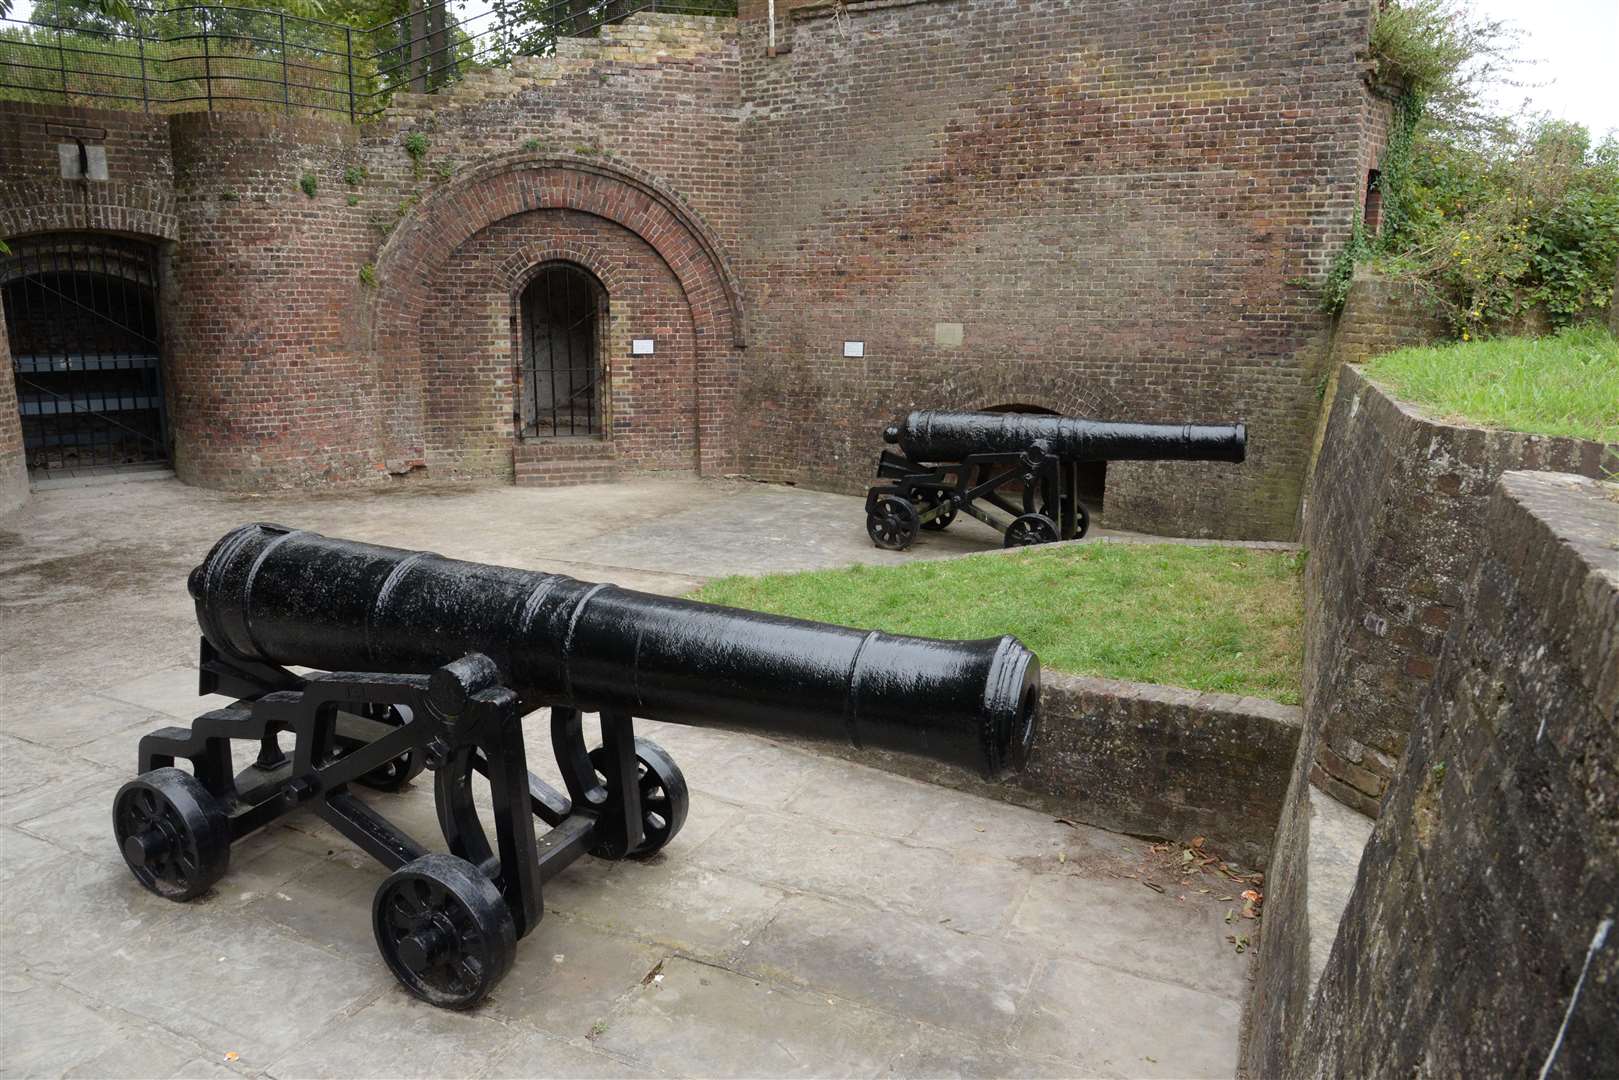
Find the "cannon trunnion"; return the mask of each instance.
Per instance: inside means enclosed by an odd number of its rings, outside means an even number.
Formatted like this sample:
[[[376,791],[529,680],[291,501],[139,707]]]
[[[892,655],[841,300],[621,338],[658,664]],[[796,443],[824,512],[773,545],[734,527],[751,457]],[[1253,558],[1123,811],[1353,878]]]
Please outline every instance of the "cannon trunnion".
[[[884,430],[884,441],[899,446],[904,454],[883,451],[878,467],[879,484],[869,489],[866,504],[868,533],[877,546],[894,550],[909,548],[921,529],[944,530],[962,511],[1001,531],[1006,548],[1084,537],[1090,518],[1079,497],[1079,463],[1121,460],[1191,460],[1243,462],[1246,451],[1245,425],[1176,425],[1109,422],[1043,414],[918,411]]]
[[[581,582],[568,577],[473,563],[253,524],[228,533],[189,577],[203,635],[200,692],[229,695],[234,704],[140,739],[138,776],[114,796],[114,835],[136,879],[160,896],[183,901],[202,894],[227,871],[231,843],[305,804],[391,870],[373,900],[372,925],[383,958],[405,987],[433,1004],[460,1009],[479,1002],[512,964],[516,942],[541,922],[543,884],[585,853],[609,859],[649,857],[676,837],[688,813],[687,783],[666,751],[633,733],[634,718],[804,736],[920,754],[998,777],[1023,766],[1033,743],[1038,705],[1039,661],[1013,637],[963,643],[904,637],[774,617]],[[433,854],[354,793],[355,786],[395,792],[424,770],[433,771],[437,815],[450,853]],[[529,773],[521,720],[546,706],[564,791]],[[496,836],[491,843],[474,798],[474,773],[486,779]],[[257,759],[240,773],[232,767],[231,742],[257,742]],[[599,713],[600,744],[587,750],[583,714]]]

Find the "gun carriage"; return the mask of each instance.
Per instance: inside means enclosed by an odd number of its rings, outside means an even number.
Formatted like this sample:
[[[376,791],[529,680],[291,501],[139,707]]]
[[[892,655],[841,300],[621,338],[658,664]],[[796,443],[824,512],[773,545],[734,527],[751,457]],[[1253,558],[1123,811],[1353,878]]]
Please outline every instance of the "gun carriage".
[[[392,871],[374,894],[371,925],[382,956],[401,984],[434,1005],[463,1009],[479,1002],[512,965],[516,942],[540,924],[545,883],[586,853],[606,859],[647,858],[671,842],[688,816],[688,791],[681,771],[662,747],[633,733],[633,718],[811,737],[921,754],[998,777],[1025,764],[1036,730],[1039,660],[1012,636],[966,643],[910,638],[739,611],[540,573],[459,561],[259,524],[228,532],[188,578],[202,632],[200,694],[228,694],[235,703],[139,740],[139,776],[119,789],[113,806],[115,841],[140,884],[178,902],[201,895],[227,871],[232,842],[305,805]],[[357,786],[395,792],[424,769],[432,771],[437,814],[449,854],[429,851],[356,793]],[[565,791],[528,772],[521,719],[548,706],[551,741]],[[475,773],[487,779],[496,837],[491,845],[473,795]],[[232,766],[231,743],[257,743],[256,759],[239,773]],[[599,714],[600,744],[586,749],[585,713]]]
[[[1190,460],[1243,462],[1246,453],[1245,425],[1175,425],[1107,422],[1039,414],[918,411],[884,430],[884,442],[898,445],[903,453],[883,450],[878,467],[880,483],[869,489],[866,502],[868,533],[876,546],[898,551],[910,547],[921,529],[946,530],[960,512],[969,514],[1001,532],[1005,548],[1084,537],[1089,528],[1089,513],[1080,500],[1079,468],[1082,463],[1121,460]]]

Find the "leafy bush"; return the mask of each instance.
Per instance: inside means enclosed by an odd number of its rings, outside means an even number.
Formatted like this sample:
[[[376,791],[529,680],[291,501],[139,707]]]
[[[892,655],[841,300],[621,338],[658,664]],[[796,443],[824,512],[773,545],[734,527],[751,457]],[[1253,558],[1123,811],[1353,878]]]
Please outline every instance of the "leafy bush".
[[[1355,262],[1372,261],[1387,271],[1415,276],[1425,283],[1463,339],[1541,320],[1560,326],[1600,312],[1611,300],[1619,238],[1619,143],[1611,136],[1596,145],[1582,125],[1540,117],[1506,118],[1490,115],[1478,90],[1512,64],[1516,37],[1501,24],[1474,16],[1465,0],[1397,0],[1380,9],[1371,45],[1379,79],[1402,88],[1381,167],[1382,230],[1372,237],[1358,226],[1333,264],[1322,290],[1324,304],[1333,311],[1341,306]]]
[[[1461,144],[1429,131],[1418,139],[1400,195],[1401,217],[1387,226],[1378,252],[1433,284],[1459,336],[1468,338],[1519,322],[1539,311],[1557,326],[1600,312],[1610,303],[1619,248],[1619,144],[1612,137],[1593,147],[1583,126],[1544,120],[1504,129],[1482,143]]]

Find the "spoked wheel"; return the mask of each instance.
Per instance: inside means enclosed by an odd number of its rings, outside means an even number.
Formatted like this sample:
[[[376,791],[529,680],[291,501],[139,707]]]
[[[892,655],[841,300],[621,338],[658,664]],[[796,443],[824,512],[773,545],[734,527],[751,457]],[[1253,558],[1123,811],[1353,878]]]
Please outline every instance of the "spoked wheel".
[[[912,501],[919,514],[942,505],[942,511],[931,520],[921,523],[921,528],[933,531],[943,531],[953,522],[957,514],[957,508],[947,495],[938,491],[919,490],[912,493]]]
[[[1075,501],[1075,539],[1081,539],[1087,534],[1090,522],[1089,514],[1085,507]]]
[[[421,773],[425,765],[425,755],[418,750],[411,750],[357,778],[359,783],[376,790],[387,792],[398,792],[412,779]],[[394,727],[402,726],[407,720],[396,706],[377,703],[368,703],[361,715]]]
[[[1058,529],[1054,521],[1042,514],[1032,513],[1018,516],[1007,529],[1003,541],[1003,547],[1009,548],[1049,543],[1059,539]]]
[[[664,749],[651,740],[637,737],[634,742],[644,838],[641,844],[626,854],[631,858],[646,858],[660,850],[678,833],[688,815],[689,793],[683,774]],[[598,747],[590,752],[589,759],[596,770],[599,782],[608,787],[606,768],[608,764],[606,747]],[[597,856],[610,858],[625,857],[608,845],[593,851]]]
[[[919,516],[915,507],[907,500],[891,494],[880,498],[875,509],[867,514],[868,534],[876,546],[891,550],[904,550],[914,542],[919,528]]]
[[[177,768],[167,767],[150,771],[123,785],[115,796],[113,811],[115,839],[136,880],[155,894],[174,901],[187,901],[202,894],[223,876],[229,864],[230,832],[227,814],[216,798],[194,777]]]
[[[510,968],[515,957],[516,935],[512,916],[496,885],[468,861],[442,853],[420,856],[389,876],[378,889],[373,904],[373,927],[379,950],[394,976],[415,995],[436,1006],[453,1009],[468,1009],[481,1001]]]

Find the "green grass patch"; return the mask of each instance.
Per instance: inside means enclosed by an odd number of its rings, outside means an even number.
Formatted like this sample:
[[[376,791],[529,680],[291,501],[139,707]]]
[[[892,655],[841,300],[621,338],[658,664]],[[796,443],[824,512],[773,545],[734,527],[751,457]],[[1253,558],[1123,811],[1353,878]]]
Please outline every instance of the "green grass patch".
[[[1403,349],[1373,359],[1366,364],[1366,373],[1400,398],[1439,418],[1532,433],[1619,442],[1619,339],[1598,324],[1567,328],[1552,336],[1540,338],[1512,337]]]
[[[1080,674],[1262,697],[1291,704],[1299,702],[1302,661],[1301,555],[1232,547],[1093,543],[991,556],[753,577],[731,576],[707,584],[693,596],[707,602],[896,633],[973,640],[1013,633],[1037,653],[1046,668]]]

